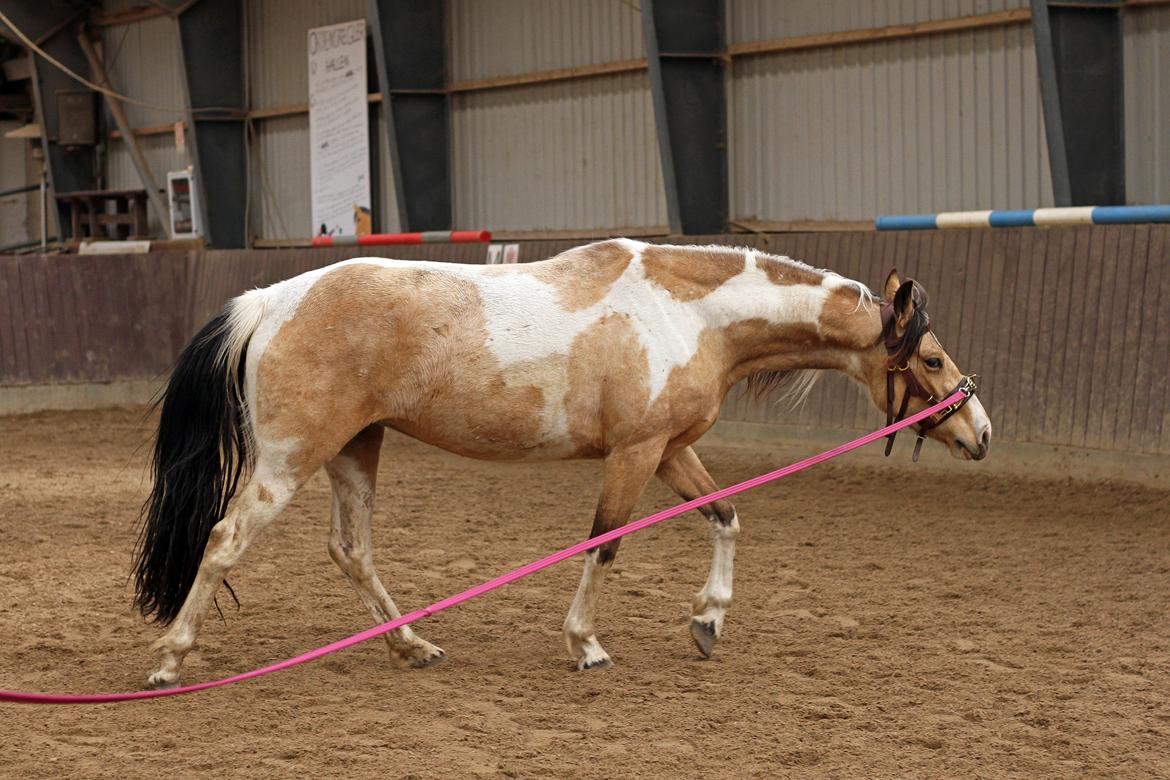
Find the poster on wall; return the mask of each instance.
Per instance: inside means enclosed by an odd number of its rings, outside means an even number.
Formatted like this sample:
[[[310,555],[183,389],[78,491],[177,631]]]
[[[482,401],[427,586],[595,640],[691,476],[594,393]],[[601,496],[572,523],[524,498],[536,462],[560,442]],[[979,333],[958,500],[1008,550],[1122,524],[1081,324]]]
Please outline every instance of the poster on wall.
[[[348,236],[372,233],[369,135],[366,58],[366,27],[364,19],[308,30],[310,169],[311,173],[312,235]]]

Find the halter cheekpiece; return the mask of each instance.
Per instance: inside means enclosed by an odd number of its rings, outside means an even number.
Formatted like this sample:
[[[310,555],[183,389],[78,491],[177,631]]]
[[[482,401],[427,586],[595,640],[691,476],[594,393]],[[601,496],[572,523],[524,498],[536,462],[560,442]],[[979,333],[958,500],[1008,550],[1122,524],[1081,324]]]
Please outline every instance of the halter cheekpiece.
[[[908,328],[901,337],[896,334],[894,305],[886,303],[881,307],[882,330],[878,340],[883,343],[887,350],[886,399],[887,426],[906,417],[910,397],[915,396],[924,400],[928,405],[935,402],[934,395],[926,390],[910,367],[911,357],[917,352],[920,341],[930,330],[929,321],[921,310],[922,321],[917,328]],[[917,436],[912,459],[917,463],[926,432],[938,426],[961,409],[976,393],[976,374],[963,376],[956,387],[943,397],[947,397],[960,390],[964,396],[959,400],[926,418],[917,424]],[[894,377],[901,373],[906,386],[898,412],[894,412],[895,396]],[[885,451],[887,458],[891,453],[896,435],[895,431],[888,436]]]

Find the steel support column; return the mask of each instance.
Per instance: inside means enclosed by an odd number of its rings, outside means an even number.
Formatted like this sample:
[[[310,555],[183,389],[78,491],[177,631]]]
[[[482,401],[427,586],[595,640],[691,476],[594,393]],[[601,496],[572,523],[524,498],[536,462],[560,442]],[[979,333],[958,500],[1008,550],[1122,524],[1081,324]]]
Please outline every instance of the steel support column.
[[[1031,0],[1031,12],[1055,201],[1057,206],[1125,204],[1123,57],[1120,12],[1122,0]]]
[[[726,99],[724,52],[726,46],[724,0],[641,0],[643,29],[671,232],[687,234],[725,233],[729,215],[729,198],[726,132]]]
[[[247,92],[245,82],[243,0],[201,0],[187,6],[178,19],[182,58],[188,97],[187,125],[190,129],[194,154],[197,188],[204,218],[205,237],[208,244],[220,248],[244,248],[247,244],[246,210],[248,163],[246,138]]]
[[[444,3],[437,0],[369,0],[369,13],[380,88],[383,97],[382,108],[394,174],[401,231],[451,230],[453,220],[450,151],[449,100],[446,91],[446,45]]]
[[[60,144],[57,92],[85,90],[85,87],[34,53],[30,52],[35,107],[50,185],[54,194],[96,189],[99,182],[96,147],[91,145],[67,147]],[[20,30],[53,57],[79,74],[88,73],[87,61],[77,41],[75,23],[87,9],[88,3],[68,0],[43,0],[39,2],[8,3],[3,11]],[[71,225],[66,211],[59,206],[53,211],[57,215],[58,235],[62,237],[70,236]],[[0,24],[0,33],[19,43],[17,36]]]

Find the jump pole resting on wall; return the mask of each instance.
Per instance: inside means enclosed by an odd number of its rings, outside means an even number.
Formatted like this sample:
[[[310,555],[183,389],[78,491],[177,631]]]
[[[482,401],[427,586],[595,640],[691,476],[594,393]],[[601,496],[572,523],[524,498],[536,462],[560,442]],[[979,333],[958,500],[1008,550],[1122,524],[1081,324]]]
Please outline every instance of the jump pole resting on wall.
[[[1042,226],[1170,223],[1170,203],[1135,206],[1098,206],[1043,208],[1032,210],[1000,210],[949,212],[933,214],[879,216],[875,220],[876,230],[929,230],[933,229]]]
[[[801,471],[888,436],[970,397],[970,391],[959,389],[945,399],[899,421],[834,448],[787,466],[669,508],[576,544],[421,609],[295,657],[264,667],[230,677],[176,688],[97,694],[63,694],[0,690],[0,702],[31,704],[98,704],[166,697],[196,692],[244,681],[296,666],[364,642],[492,591],[582,553],[707,504],[718,501]]]
[[[390,234],[371,234],[352,236],[317,236],[312,239],[312,247],[350,246],[354,245],[365,246],[410,245],[429,243],[485,243],[491,241],[491,231],[432,231]]]

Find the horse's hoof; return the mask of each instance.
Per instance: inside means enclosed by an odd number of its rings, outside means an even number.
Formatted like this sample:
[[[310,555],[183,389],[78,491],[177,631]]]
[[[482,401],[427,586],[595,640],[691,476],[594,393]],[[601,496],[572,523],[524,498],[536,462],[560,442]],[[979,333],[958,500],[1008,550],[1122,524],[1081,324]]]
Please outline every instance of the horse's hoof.
[[[613,666],[613,662],[608,656],[603,654],[603,656],[591,658],[583,658],[578,661],[577,665],[578,671],[584,671],[594,669],[607,669]]]
[[[180,687],[181,683],[177,675],[171,676],[165,673],[160,670],[148,676],[147,685],[149,689],[162,690],[174,689]]]
[[[432,667],[442,663],[446,658],[446,653],[440,648],[432,646],[429,653],[421,657],[411,661],[411,667],[418,669]]]
[[[711,657],[718,639],[715,621],[704,622],[697,619],[691,619],[690,629],[693,640],[700,654],[705,658]]]

